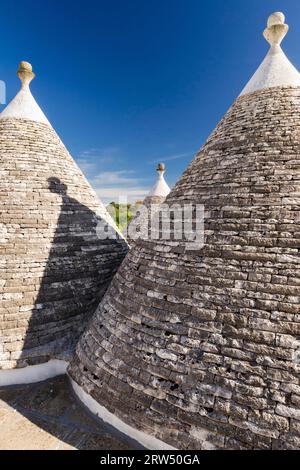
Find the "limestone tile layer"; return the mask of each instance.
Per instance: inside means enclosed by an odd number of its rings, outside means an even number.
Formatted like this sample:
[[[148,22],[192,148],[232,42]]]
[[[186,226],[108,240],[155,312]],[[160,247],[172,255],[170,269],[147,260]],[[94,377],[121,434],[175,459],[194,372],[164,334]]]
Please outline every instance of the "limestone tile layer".
[[[168,203],[197,203],[205,205],[205,244],[201,250],[186,250],[182,241],[138,241],[127,256],[79,343],[69,370],[71,377],[102,405],[128,423],[178,448],[273,449],[300,448],[300,392],[298,342],[300,338],[300,196],[300,87],[277,87],[242,96],[236,100],[167,198]]]
[[[101,239],[98,232],[99,224],[113,224],[105,209],[55,132],[49,125],[22,119],[7,118],[0,121],[0,369],[7,369],[40,363],[65,354],[71,348],[102,297],[112,277],[127,251],[127,244],[121,239]]]

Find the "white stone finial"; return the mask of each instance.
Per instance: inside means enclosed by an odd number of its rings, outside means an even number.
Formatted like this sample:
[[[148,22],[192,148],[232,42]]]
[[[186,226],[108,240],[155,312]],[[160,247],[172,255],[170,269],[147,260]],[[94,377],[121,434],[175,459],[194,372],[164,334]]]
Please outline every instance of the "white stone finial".
[[[19,68],[17,74],[20,79],[22,83],[21,88],[17,94],[8,105],[0,114],[0,119],[14,118],[31,120],[32,121],[41,122],[46,124],[51,125],[32,95],[30,90],[29,85],[35,76],[35,74],[33,73],[31,64],[25,61],[19,63]]]
[[[268,19],[266,28],[263,34],[265,38],[271,46],[265,58],[261,64],[242,91],[241,95],[247,94],[259,90],[273,87],[286,86],[300,87],[300,75],[298,71],[289,60],[280,46],[283,39],[287,33],[289,28],[287,24],[285,24],[285,17],[283,13],[279,12],[274,12]]]
[[[274,25],[280,24],[284,24],[285,20],[285,15],[281,12],[274,12],[274,13],[270,15],[267,22],[267,26],[268,28]]]
[[[31,81],[34,79],[35,75],[32,70],[32,65],[29,63],[25,61],[21,61],[19,65],[19,68],[17,74],[20,79],[22,83],[22,88],[24,87],[28,87]]]
[[[156,170],[157,170],[157,171],[159,175],[163,175],[165,171],[165,164],[163,163],[159,163]]]
[[[285,15],[281,12],[275,12],[269,16],[267,23],[267,27],[264,31],[263,34],[265,38],[271,46],[279,46],[287,33],[290,27],[285,23]]]

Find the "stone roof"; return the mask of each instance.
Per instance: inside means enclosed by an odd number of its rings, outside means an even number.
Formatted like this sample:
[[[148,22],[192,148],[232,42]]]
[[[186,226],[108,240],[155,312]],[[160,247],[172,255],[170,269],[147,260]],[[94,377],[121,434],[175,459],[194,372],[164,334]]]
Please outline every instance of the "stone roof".
[[[300,448],[299,412],[300,394],[299,366],[300,304],[300,259],[299,255],[300,231],[300,86],[285,84],[261,88],[238,97],[184,173],[167,198],[168,203],[205,205],[204,246],[192,248],[182,240],[140,240],[132,248],[113,280],[108,291],[79,342],[69,372],[72,379],[101,406],[130,426],[179,449],[267,449]]]
[[[22,89],[0,115],[0,275],[0,369],[8,369],[46,362],[53,358],[63,357],[71,348],[102,297],[113,275],[127,251],[127,246],[123,239],[101,239],[98,229],[107,224],[115,234],[117,230],[102,204],[32,96],[28,85],[33,76],[31,65],[22,61],[18,73],[22,81]]]
[[[31,93],[29,85],[33,79],[35,75],[32,71],[32,66],[28,62],[22,61],[18,71],[18,75],[21,81],[22,85],[20,90],[17,94],[4,110],[0,114],[0,120],[10,118],[27,119],[33,121],[44,123],[50,125],[48,120],[43,112],[35,100]]]
[[[164,178],[164,174],[166,169],[164,163],[159,163],[156,170],[158,174],[156,182],[145,198],[142,205],[141,204],[137,204],[130,209],[135,214],[123,232],[129,244],[132,243],[140,237],[142,238],[151,234],[151,221],[170,192],[170,189]]]
[[[280,46],[283,39],[287,33],[289,28],[285,23],[285,16],[280,12],[276,12],[269,17],[267,27],[264,31],[263,35],[270,45],[270,48],[265,58],[255,73],[242,91],[241,95],[253,92],[262,89],[278,86],[300,86],[300,75],[298,70],[293,65],[286,56]]]
[[[164,176],[165,170],[165,166],[163,163],[159,163],[158,167],[157,165],[157,170],[158,176],[155,184],[147,196],[148,197],[157,197],[166,198],[170,192],[170,188],[166,182]]]

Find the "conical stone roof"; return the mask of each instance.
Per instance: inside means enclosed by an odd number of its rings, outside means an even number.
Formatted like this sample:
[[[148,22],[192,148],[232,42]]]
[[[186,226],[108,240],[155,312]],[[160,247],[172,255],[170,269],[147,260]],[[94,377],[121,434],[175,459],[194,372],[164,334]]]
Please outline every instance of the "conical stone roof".
[[[133,207],[131,209],[135,215],[124,230],[124,235],[129,243],[132,243],[141,237],[142,238],[151,234],[151,220],[160,207],[160,206],[165,200],[171,190],[166,181],[164,175],[166,168],[164,163],[159,163],[156,169],[158,175],[155,183],[145,198],[142,204],[137,204]]]
[[[158,175],[157,179],[154,186],[153,187],[150,191],[146,198],[146,200],[150,200],[150,202],[154,202],[155,201],[159,202],[163,202],[170,192],[170,188],[165,180],[164,175],[166,168],[164,163],[159,163],[156,170]]]
[[[300,89],[299,74],[290,80],[263,81],[263,86],[252,87],[235,101],[169,195],[166,202],[200,204],[205,206],[204,247],[190,251],[182,241],[150,240],[137,242],[126,258],[78,345],[69,371],[76,392],[94,412],[103,415],[103,409],[126,424],[129,433],[140,431],[139,438],[149,447],[153,446],[153,437],[171,446],[182,449],[220,448],[231,449],[265,449],[300,448],[300,382],[299,378],[300,298],[300,225]],[[282,13],[270,16],[267,32],[272,47],[287,30]],[[271,61],[268,75],[273,76]],[[148,434],[149,444],[143,437]]]
[[[22,82],[21,90],[0,115],[0,254],[0,369],[18,368],[45,362],[55,358],[65,357],[65,353],[71,348],[102,297],[111,279],[128,249],[123,239],[110,240],[100,239],[98,229],[104,223],[113,224],[103,206],[34,99],[29,88],[29,83],[34,76],[31,65],[26,62],[21,62],[18,74]]]

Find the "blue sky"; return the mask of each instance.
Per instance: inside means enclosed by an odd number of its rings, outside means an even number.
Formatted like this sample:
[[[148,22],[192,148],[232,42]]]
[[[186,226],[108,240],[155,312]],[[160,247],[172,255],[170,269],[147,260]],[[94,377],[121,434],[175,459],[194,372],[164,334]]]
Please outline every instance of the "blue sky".
[[[31,62],[37,77],[31,85],[34,96],[70,151],[105,202],[114,201],[119,194],[126,194],[134,200],[142,197],[153,185],[155,177],[155,165],[162,160],[167,166],[166,178],[170,186],[174,184],[202,144],[259,65],[269,48],[262,35],[268,16],[274,11],[284,11],[290,31],[283,43],[283,48],[296,67],[300,69],[300,0],[71,0],[21,0],[11,0],[1,4],[1,29],[0,79],[6,82],[8,102],[19,89],[16,71],[20,59]]]

